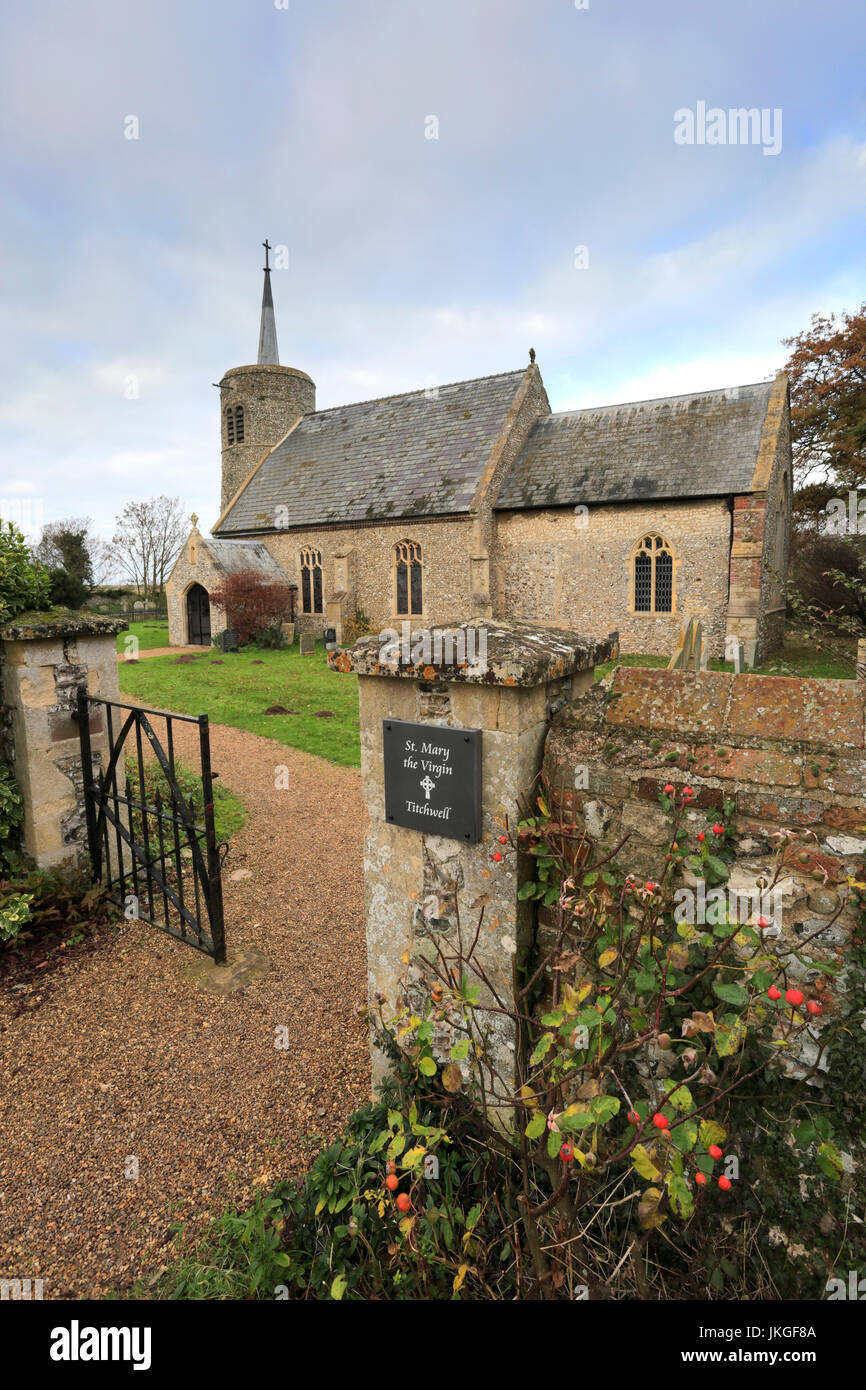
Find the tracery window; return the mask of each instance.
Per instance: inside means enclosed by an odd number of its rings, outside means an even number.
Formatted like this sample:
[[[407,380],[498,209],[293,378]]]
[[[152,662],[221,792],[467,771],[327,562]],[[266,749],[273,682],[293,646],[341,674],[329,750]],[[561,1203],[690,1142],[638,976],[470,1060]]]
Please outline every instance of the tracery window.
[[[673,609],[673,555],[669,543],[657,533],[647,533],[640,541],[633,555],[633,610],[637,613],[671,613]]]
[[[402,540],[394,545],[395,611],[397,615],[414,616],[423,613],[423,567],[421,547],[417,542]]]
[[[302,594],[302,612],[309,614],[319,614],[323,612],[322,556],[320,551],[306,546],[300,553],[301,586]]]

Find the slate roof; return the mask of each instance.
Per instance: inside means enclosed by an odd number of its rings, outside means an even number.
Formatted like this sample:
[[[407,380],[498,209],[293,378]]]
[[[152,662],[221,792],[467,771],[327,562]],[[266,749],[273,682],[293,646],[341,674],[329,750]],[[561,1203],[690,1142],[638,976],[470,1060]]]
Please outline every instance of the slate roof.
[[[222,535],[276,529],[277,519],[289,527],[391,518],[454,514],[467,511],[526,369],[438,387],[436,398],[429,398],[423,390],[314,412],[304,417],[292,433],[272,450],[215,531]],[[287,507],[287,516],[276,509]]]
[[[231,573],[252,570],[270,579],[286,582],[286,576],[264,544],[254,540],[234,540],[203,538],[203,543],[215,561],[225,573]]]
[[[499,509],[522,509],[740,493],[750,491],[772,381],[724,391],[711,391],[541,416],[536,422],[504,482],[495,505]]]

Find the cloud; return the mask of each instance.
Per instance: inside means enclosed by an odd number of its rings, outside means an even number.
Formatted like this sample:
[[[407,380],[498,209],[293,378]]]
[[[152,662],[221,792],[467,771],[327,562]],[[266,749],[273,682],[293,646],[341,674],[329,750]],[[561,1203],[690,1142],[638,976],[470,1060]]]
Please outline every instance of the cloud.
[[[785,360],[780,339],[804,327],[811,311],[850,307],[862,297],[866,128],[856,42],[859,4],[843,0],[815,26],[813,10],[765,0],[756,26],[753,3],[735,0],[724,11],[650,9],[634,0],[579,12],[568,4],[528,6],[524,0],[440,0],[434,7],[395,0],[293,0],[289,11],[232,0],[153,0],[145,7],[47,1],[6,17],[0,120],[7,138],[0,201],[2,299],[0,424],[8,473],[31,484],[48,517],[90,513],[106,535],[125,501],[162,492],[181,496],[185,509],[215,520],[219,509],[219,416],[213,381],[256,354],[262,237],[290,248],[290,268],[273,276],[281,359],[313,375],[321,407],[522,366],[535,346],[554,409],[762,379]],[[784,108],[784,147],[772,161],[755,148],[679,148],[673,141],[673,112],[696,102]],[[139,140],[124,139],[124,117],[140,119]],[[425,120],[438,116],[438,140],[425,139]],[[574,266],[577,245],[588,246],[588,268]]]

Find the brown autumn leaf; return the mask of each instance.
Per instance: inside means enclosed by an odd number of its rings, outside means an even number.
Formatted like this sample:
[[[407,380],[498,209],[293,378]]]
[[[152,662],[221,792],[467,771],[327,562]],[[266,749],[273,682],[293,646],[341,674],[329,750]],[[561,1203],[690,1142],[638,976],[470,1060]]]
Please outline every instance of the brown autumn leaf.
[[[461,1089],[463,1082],[463,1074],[459,1065],[455,1063],[450,1063],[443,1070],[441,1076],[441,1080],[445,1089],[452,1093],[456,1093]]]
[[[663,1195],[659,1189],[651,1187],[646,1189],[639,1204],[638,1211],[639,1223],[642,1229],[647,1230],[660,1226],[666,1218],[666,1214],[658,1212],[658,1208]]]

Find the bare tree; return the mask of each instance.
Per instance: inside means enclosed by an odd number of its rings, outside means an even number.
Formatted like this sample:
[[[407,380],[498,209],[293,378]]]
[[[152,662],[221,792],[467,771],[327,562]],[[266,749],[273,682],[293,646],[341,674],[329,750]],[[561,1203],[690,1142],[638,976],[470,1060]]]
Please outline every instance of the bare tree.
[[[183,515],[179,499],[161,495],[146,502],[129,502],[116,519],[116,529],[112,544],[114,563],[139,590],[145,600],[158,594],[164,587],[165,581],[187,535],[189,524]]]

